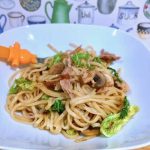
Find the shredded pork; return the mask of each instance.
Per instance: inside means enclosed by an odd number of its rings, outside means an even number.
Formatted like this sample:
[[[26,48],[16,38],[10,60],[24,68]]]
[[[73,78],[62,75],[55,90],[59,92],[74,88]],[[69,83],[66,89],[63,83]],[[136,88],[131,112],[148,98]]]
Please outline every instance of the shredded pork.
[[[120,57],[115,55],[116,54],[114,54],[107,52],[103,49],[101,51],[100,58],[104,61],[108,63],[112,63],[112,62],[120,59]]]

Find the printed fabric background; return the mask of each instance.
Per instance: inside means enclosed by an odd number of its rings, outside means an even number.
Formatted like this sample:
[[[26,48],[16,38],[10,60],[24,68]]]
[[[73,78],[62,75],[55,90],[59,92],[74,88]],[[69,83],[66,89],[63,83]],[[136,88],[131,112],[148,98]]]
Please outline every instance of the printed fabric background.
[[[28,25],[39,24],[63,23],[82,24],[88,24],[93,25],[91,24],[99,25],[108,26],[113,28],[120,29],[134,36],[140,40],[150,50],[150,0],[0,0],[0,34],[8,30],[22,26]]]
[[[1,33],[12,28],[15,28],[20,26],[36,24],[55,23],[64,23],[85,24],[92,24],[109,26],[114,28],[121,29],[145,40],[150,44],[150,0],[50,0],[0,0],[0,33]]]

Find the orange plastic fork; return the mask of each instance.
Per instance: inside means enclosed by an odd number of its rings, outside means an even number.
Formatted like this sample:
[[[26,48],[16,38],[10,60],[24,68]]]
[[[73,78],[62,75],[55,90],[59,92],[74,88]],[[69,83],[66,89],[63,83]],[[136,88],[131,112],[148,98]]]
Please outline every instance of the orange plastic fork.
[[[25,49],[21,49],[21,47],[19,43],[17,42],[12,46],[8,47],[0,46],[0,60],[6,61],[7,62],[13,67],[17,67],[23,65],[29,64],[33,64],[37,62],[37,56],[33,54],[27,50]]]

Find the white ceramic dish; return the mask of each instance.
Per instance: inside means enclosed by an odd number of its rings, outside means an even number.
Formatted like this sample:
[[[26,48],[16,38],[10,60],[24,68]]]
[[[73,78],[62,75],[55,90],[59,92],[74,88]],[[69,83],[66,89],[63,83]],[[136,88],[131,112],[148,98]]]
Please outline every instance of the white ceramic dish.
[[[29,125],[18,123],[14,121],[10,117],[6,112],[4,108],[6,101],[6,96],[9,89],[7,83],[8,79],[14,71],[8,66],[4,63],[0,61],[0,148],[15,149],[63,149],[79,150],[107,149],[134,149],[140,147],[145,146],[150,144],[150,118],[149,120],[150,109],[150,52],[137,40],[123,32],[114,29],[103,27],[95,26],[73,25],[65,25],[42,25],[28,26],[15,29],[6,32],[0,36],[0,45],[4,45],[8,46],[12,44],[16,41],[20,42],[23,48],[26,48],[30,50],[34,53],[41,57],[45,57],[49,55],[53,55],[53,53],[47,48],[47,44],[50,43],[60,50],[65,50],[69,48],[68,44],[71,42],[84,45],[85,46],[91,44],[98,53],[100,49],[103,48],[119,55],[122,57],[122,60],[115,65],[116,68],[121,67],[123,68],[122,77],[129,83],[131,90],[128,96],[131,102],[132,103],[137,105],[140,107],[140,111],[118,134],[111,138],[107,138],[102,136],[98,137],[86,142],[80,143],[76,143],[63,137],[62,135],[52,135],[46,131],[42,131],[38,129],[36,129]]]

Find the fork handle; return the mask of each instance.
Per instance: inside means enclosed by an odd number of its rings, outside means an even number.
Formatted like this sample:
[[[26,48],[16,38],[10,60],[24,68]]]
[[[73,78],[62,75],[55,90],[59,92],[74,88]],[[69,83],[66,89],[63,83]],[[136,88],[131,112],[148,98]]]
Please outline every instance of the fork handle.
[[[0,46],[0,59],[4,60],[8,59],[10,53],[10,49],[6,47],[2,46]]]
[[[0,46],[0,59],[5,61],[9,63],[10,63],[10,65],[14,67],[19,67],[17,66],[28,64],[35,63],[37,62],[37,58],[36,55],[35,55],[31,53],[27,50],[25,49],[21,49],[20,45],[17,41],[14,45],[9,47],[9,48],[2,46]]]

